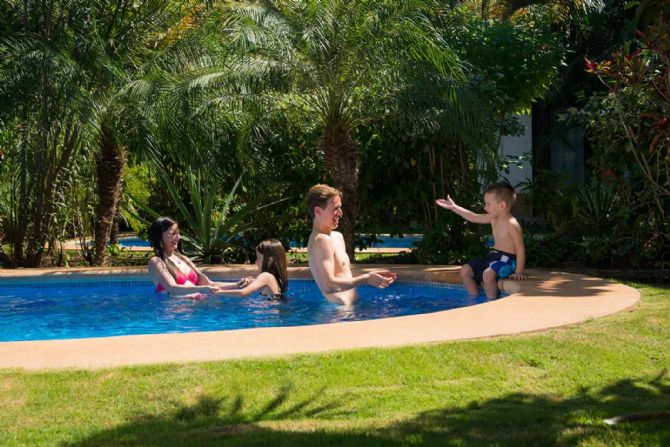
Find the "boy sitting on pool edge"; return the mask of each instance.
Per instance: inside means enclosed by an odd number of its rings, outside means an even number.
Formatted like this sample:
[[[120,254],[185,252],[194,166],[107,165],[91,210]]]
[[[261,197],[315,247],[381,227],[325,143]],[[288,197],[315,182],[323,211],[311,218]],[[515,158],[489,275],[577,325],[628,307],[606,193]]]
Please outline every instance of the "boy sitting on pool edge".
[[[513,188],[507,183],[497,183],[485,188],[484,197],[486,214],[478,214],[457,205],[448,194],[447,199],[439,199],[435,201],[439,206],[452,211],[470,222],[491,225],[494,241],[494,248],[484,258],[469,261],[461,267],[460,276],[470,296],[478,296],[477,284],[482,282],[487,298],[492,299],[498,298],[499,292],[497,284],[498,279],[508,278],[518,280],[526,280],[524,272],[526,256],[521,226],[511,212],[516,199],[516,194]]]

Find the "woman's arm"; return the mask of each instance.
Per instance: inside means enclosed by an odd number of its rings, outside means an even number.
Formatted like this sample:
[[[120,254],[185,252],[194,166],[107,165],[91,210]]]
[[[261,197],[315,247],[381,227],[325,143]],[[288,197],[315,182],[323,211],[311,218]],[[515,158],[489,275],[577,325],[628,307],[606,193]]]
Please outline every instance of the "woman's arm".
[[[184,295],[194,293],[213,293],[219,289],[212,285],[195,285],[191,286],[187,285],[181,285],[177,284],[173,276],[168,270],[163,260],[156,256],[155,256],[149,261],[148,268],[149,274],[155,285],[161,284],[168,294],[173,295]]]
[[[242,288],[250,284],[254,281],[254,276],[247,276],[242,278],[236,282],[210,282],[214,285],[223,290],[233,289],[237,289]]]
[[[234,289],[223,289],[219,288],[216,295],[221,295],[235,297],[246,297],[261,290],[265,287],[267,287],[271,290],[273,294],[277,294],[281,292],[274,276],[267,272],[263,272],[249,284],[242,288]]]
[[[186,258],[187,261],[191,268],[195,271],[198,276],[198,280],[197,285],[205,285],[217,287],[219,289],[235,289],[243,287],[251,283],[255,279],[251,276],[249,276],[242,278],[236,282],[225,282],[213,281],[208,278],[190,259]]]

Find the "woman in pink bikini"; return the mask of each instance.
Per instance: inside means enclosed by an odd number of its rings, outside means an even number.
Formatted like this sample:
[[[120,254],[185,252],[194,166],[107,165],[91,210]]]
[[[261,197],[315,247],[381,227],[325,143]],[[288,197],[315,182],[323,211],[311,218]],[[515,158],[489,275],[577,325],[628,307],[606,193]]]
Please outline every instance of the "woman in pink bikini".
[[[152,280],[156,285],[156,292],[166,291],[169,295],[191,295],[198,298],[204,297],[204,294],[215,294],[227,289],[234,289],[246,286],[254,280],[250,277],[244,278],[235,283],[213,282],[193,264],[191,260],[182,254],[178,248],[180,238],[178,224],[168,217],[160,217],[153,222],[148,231],[149,241],[154,251],[155,256],[150,259],[148,266],[149,273]]]

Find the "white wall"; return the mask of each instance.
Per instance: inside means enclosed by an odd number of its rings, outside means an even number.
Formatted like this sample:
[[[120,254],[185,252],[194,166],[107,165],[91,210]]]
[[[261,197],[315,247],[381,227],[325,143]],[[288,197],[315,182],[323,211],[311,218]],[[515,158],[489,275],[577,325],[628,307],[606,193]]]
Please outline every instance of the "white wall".
[[[501,145],[501,156],[518,156],[525,153],[532,154],[532,119],[530,114],[519,115],[519,123],[525,130],[524,134],[520,136],[506,136],[502,138]],[[501,177],[506,175],[512,186],[516,188],[517,184],[528,179],[532,178],[532,169],[529,161],[525,161],[520,168],[515,165],[510,166],[510,173],[505,175],[504,171],[500,173]]]

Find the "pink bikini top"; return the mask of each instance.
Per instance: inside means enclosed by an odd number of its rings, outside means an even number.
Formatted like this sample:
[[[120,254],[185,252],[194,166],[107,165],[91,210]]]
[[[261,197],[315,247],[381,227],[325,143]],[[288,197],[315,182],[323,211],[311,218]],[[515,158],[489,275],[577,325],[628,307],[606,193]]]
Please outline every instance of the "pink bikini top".
[[[178,285],[184,285],[188,281],[196,285],[198,280],[198,275],[196,271],[192,269],[187,275],[177,269],[176,276],[175,280]],[[156,292],[161,292],[166,289],[159,283],[156,287]]]

